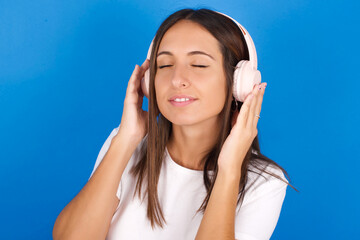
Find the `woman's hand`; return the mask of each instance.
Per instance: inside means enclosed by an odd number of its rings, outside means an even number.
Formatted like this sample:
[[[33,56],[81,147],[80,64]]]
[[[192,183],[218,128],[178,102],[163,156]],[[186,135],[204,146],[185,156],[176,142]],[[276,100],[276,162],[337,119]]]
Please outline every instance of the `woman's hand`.
[[[141,67],[135,64],[135,67],[128,83],[126,94],[124,102],[123,112],[119,130],[126,135],[129,139],[133,143],[137,145],[141,141],[148,131],[148,112],[143,110],[142,107],[143,99],[144,95],[141,89],[141,80],[149,66],[149,60],[146,59]]]
[[[232,123],[232,129],[229,135],[223,144],[222,149],[219,156],[218,163],[219,170],[228,173],[233,174],[238,177],[240,177],[242,163],[252,143],[258,132],[257,127],[257,123],[259,118],[255,115],[260,115],[262,102],[265,89],[267,83],[261,83],[260,85],[256,84],[253,89],[252,93],[247,96],[239,112],[235,112],[233,116]]]

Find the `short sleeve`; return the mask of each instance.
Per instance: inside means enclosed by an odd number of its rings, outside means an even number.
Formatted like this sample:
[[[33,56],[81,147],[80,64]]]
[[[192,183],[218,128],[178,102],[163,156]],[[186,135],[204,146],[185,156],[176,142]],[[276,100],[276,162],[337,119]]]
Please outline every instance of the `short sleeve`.
[[[101,148],[96,160],[95,165],[91,174],[89,178],[90,179],[100,164],[108,150],[110,148],[111,142],[114,136],[118,133],[119,127],[116,128],[115,127],[105,141]],[[116,195],[120,200],[121,191],[121,180],[117,191]]]
[[[286,193],[287,181],[283,173],[280,169],[272,169],[271,171],[282,178],[285,182],[268,174],[264,177],[260,176],[255,182],[245,195],[244,201],[236,215],[235,220],[235,239],[242,240],[269,240],[275,228],[279,218],[282,206]],[[269,168],[265,169],[269,171]]]

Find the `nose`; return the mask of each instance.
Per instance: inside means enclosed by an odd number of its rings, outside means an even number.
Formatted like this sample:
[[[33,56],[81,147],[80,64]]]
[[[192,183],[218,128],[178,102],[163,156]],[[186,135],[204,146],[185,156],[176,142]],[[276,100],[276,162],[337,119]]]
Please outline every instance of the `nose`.
[[[176,64],[178,65],[174,65],[174,70],[172,78],[172,83],[175,88],[179,88],[184,89],[191,85],[190,84],[190,83],[188,75],[188,69],[184,66],[180,64]]]

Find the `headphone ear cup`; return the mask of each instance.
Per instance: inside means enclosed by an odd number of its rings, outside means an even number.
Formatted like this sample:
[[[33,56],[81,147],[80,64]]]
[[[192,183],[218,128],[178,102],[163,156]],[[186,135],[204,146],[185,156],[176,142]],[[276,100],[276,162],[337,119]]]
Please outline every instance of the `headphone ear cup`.
[[[150,77],[150,72],[149,68],[145,71],[144,76],[141,81],[141,88],[144,95],[149,99],[149,93]]]
[[[145,71],[144,76],[141,80],[141,88],[144,95],[149,99],[149,95],[150,77],[150,67]],[[152,40],[147,53],[147,57],[146,57],[150,62],[151,57],[151,53],[154,39]]]
[[[241,60],[236,66],[236,68],[234,72],[233,81],[233,93],[234,97],[237,101],[244,102],[246,98],[252,91],[255,84],[259,84],[261,81],[261,75],[260,71],[257,70],[252,68],[251,62],[247,60]]]

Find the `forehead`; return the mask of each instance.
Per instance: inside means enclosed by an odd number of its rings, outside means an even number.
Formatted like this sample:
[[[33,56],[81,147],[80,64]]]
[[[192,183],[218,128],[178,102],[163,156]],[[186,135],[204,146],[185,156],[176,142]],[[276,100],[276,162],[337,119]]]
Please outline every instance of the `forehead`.
[[[220,56],[221,54],[218,41],[209,31],[199,24],[188,20],[181,20],[175,24],[167,30],[162,39],[160,43],[158,52],[163,51],[170,51],[175,53],[175,55],[177,51],[182,51],[186,52],[196,50],[201,50],[207,52],[216,56]]]

